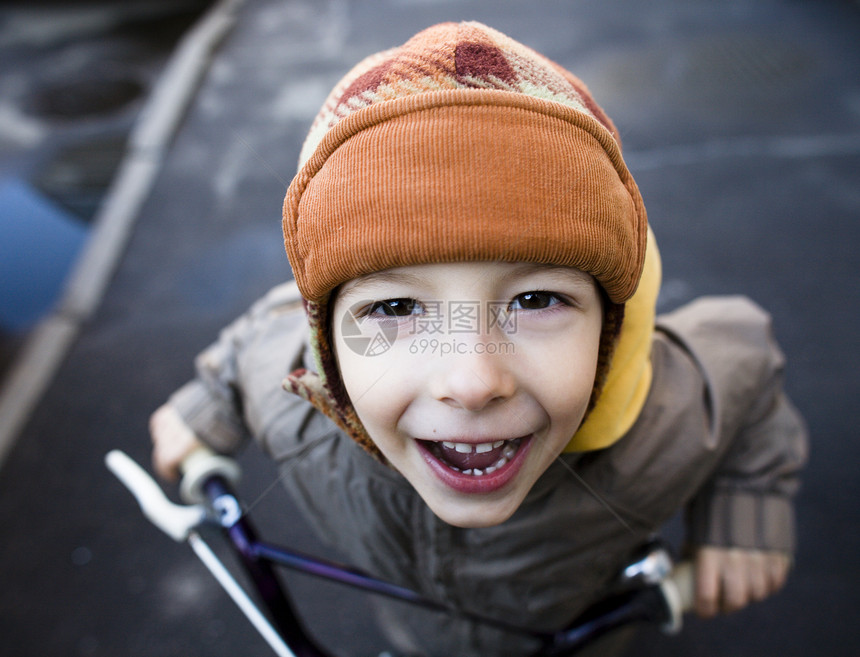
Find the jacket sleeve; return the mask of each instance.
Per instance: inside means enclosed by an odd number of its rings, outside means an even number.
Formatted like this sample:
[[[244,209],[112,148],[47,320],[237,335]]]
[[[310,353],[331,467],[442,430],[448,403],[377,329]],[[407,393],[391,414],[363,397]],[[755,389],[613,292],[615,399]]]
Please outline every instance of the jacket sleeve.
[[[708,480],[690,502],[687,509],[688,541],[692,544],[794,552],[795,538],[793,498],[799,488],[800,472],[807,458],[807,432],[802,418],[784,393],[782,383],[785,360],[772,335],[770,317],[759,307],[742,297],[700,299],[665,319],[662,328],[685,345],[703,373],[706,383],[706,402],[709,407],[711,444],[707,447],[717,452],[716,466]]]
[[[305,325],[300,297],[294,283],[287,283],[274,288],[250,308],[247,312],[221,331],[216,341],[195,358],[196,377],[174,393],[169,400],[201,441],[220,453],[234,453],[252,436],[257,436],[263,431],[268,420],[267,410],[289,395],[281,388],[281,380],[293,369],[303,366]]]

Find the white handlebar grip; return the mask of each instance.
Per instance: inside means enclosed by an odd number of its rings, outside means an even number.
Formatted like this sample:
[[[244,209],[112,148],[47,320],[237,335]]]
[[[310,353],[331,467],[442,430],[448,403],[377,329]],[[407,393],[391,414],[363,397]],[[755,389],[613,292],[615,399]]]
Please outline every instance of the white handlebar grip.
[[[681,630],[683,613],[693,610],[695,591],[695,584],[693,568],[693,564],[689,562],[680,562],[673,570],[670,576],[661,583],[661,588],[669,606],[672,618],[668,623],[663,626],[663,631],[670,634],[675,634]]]
[[[145,516],[160,529],[176,541],[181,542],[186,540],[191,530],[202,522],[206,516],[205,510],[198,506],[181,506],[170,501],[159,486],[149,474],[124,452],[117,450],[113,450],[106,455],[105,460],[107,466],[135,497]]]
[[[217,475],[222,477],[235,487],[241,478],[241,469],[234,459],[213,453],[209,448],[202,446],[191,452],[182,462],[181,469],[183,474],[180,484],[180,495],[185,502],[197,504],[206,503],[207,499],[202,486],[208,478]]]

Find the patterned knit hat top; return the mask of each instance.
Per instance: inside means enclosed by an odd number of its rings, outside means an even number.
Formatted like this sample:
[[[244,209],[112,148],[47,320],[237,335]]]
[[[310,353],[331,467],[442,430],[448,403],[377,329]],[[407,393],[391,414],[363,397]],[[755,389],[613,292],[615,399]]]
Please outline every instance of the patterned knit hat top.
[[[639,191],[624,163],[616,129],[578,78],[529,48],[479,23],[448,23],[428,28],[400,47],[374,55],[359,63],[333,90],[312,125],[301,154],[299,171],[289,187],[282,210],[285,246],[299,289],[306,300],[322,388],[294,375],[287,386],[316,403],[369,448],[341,384],[328,339],[328,303],[332,292],[342,283],[375,271],[417,264],[466,261],[533,262],[574,267],[593,275],[614,305],[624,304],[636,291],[645,258],[648,221]]]
[[[333,89],[317,116],[306,139],[300,158],[300,165],[305,163],[325,135],[335,124],[358,110],[379,102],[435,91],[455,89],[483,89],[513,92],[560,103],[597,119],[619,139],[610,120],[592,99],[582,82],[548,59],[497,31],[477,22],[456,24],[441,24],[421,32],[402,46],[370,56],[354,67]]]

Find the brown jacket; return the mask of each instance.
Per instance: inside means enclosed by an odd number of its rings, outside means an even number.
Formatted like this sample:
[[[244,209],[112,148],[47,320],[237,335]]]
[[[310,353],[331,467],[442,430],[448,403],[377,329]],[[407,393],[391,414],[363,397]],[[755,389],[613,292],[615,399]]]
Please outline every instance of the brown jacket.
[[[806,454],[806,433],[801,419],[781,390],[783,357],[771,336],[768,315],[742,297],[703,298],[658,319],[652,350],[653,382],[645,405],[632,429],[609,449],[562,456],[540,479],[512,518],[499,526],[477,529],[454,528],[437,519],[402,476],[368,456],[326,418],[300,399],[284,392],[279,383],[290,370],[309,366],[304,316],[294,285],[278,286],[222,334],[197,360],[199,376],[170,399],[197,434],[219,451],[232,452],[251,436],[285,469],[284,483],[323,539],[344,550],[353,564],[456,606],[543,629],[558,628],[602,594],[627,557],[680,511],[686,512],[686,543],[794,551],[793,498]],[[419,648],[440,655],[521,655],[528,645],[499,633],[397,606],[381,606],[398,628],[400,648]]]

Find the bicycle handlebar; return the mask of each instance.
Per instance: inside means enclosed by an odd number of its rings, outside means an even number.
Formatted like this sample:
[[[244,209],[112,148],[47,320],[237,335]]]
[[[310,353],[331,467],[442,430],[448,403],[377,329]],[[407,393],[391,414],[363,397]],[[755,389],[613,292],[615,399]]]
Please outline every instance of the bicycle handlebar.
[[[194,503],[187,506],[175,504],[168,499],[160,487],[148,473],[123,452],[116,450],[110,452],[105,459],[107,466],[131,492],[138,502],[145,516],[154,524],[176,541],[181,542],[187,541],[198,551],[194,539],[200,538],[194,530],[210,516],[204,503],[209,501],[208,490],[219,477],[223,485],[237,483],[240,473],[239,466],[231,459],[217,455],[205,448],[200,448],[191,454],[182,465],[183,477],[180,488],[183,498]],[[661,628],[666,633],[677,633],[681,627],[683,614],[692,609],[694,597],[694,577],[691,563],[677,563],[665,577],[658,567],[655,580],[646,581],[648,596],[659,596],[667,614],[660,613]],[[576,644],[578,631],[574,628],[560,632],[558,648],[571,647]],[[300,650],[302,654],[323,655],[328,654],[312,646],[313,650]],[[270,640],[278,655],[293,654],[281,651],[287,647],[281,642],[279,648]],[[637,570],[652,560],[650,556],[634,565]],[[656,616],[649,611],[639,620],[647,618],[653,622]],[[289,623],[286,628],[280,627],[281,631],[293,632],[293,626]],[[606,627],[615,622],[609,618],[613,614],[607,614]],[[252,621],[258,624],[249,612],[242,608]],[[288,605],[287,600],[278,600],[278,605]],[[238,532],[244,520],[235,527]],[[238,604],[237,596],[228,589]],[[651,601],[650,606],[662,606]],[[593,623],[587,620],[581,627]],[[267,629],[258,627],[264,635]]]
[[[168,499],[161,488],[147,472],[124,452],[117,450],[113,450],[105,456],[105,463],[110,470],[126,487],[136,499],[146,517],[156,526],[177,542],[185,542],[191,531],[202,523],[206,516],[206,509],[198,504],[189,506],[177,505]]]
[[[206,498],[202,488],[204,482],[214,476],[221,476],[234,483],[239,477],[239,467],[233,460],[215,455],[204,447],[187,457],[182,466],[184,472],[182,494],[185,499],[198,502],[187,506],[177,505],[170,501],[155,480],[137,463],[122,451],[114,449],[105,456],[106,465],[134,496],[145,516],[156,526],[178,542],[187,542],[210,572],[279,657],[297,657],[269,621],[257,608],[251,599],[195,530],[207,519],[208,513],[202,503]]]

